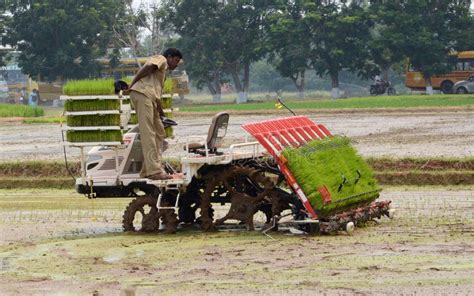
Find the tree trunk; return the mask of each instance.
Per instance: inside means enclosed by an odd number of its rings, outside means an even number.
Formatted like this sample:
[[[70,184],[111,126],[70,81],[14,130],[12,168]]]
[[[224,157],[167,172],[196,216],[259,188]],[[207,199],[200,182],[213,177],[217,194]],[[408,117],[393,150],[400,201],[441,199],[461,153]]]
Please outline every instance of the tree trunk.
[[[387,82],[389,81],[389,77],[388,72],[389,74],[389,68],[384,68],[382,71],[382,76],[383,80]]]
[[[338,72],[336,72],[331,74],[332,88],[332,98],[335,99],[339,98],[340,96],[339,87]]]
[[[431,76],[426,74],[424,76],[426,88],[426,94],[429,95],[433,95],[433,89],[431,80]]]
[[[244,67],[243,83],[242,92],[243,92],[240,103],[246,103],[248,100],[249,82],[250,68],[250,64],[245,62]]]
[[[244,94],[243,89],[239,75],[238,71],[237,71],[236,67],[232,67],[234,68],[231,71],[231,75],[233,79],[236,93],[237,93],[237,97],[236,102],[238,104],[243,102],[244,100]]]
[[[220,75],[218,74],[216,74],[214,82],[215,86],[215,90],[216,92],[214,96],[213,94],[213,101],[214,103],[218,103],[221,102],[221,84]]]
[[[290,77],[295,86],[298,91],[298,95],[300,99],[304,99],[305,97],[305,82],[304,71],[302,72],[300,72],[300,74],[295,77]],[[299,80],[298,82],[298,77],[299,75]]]

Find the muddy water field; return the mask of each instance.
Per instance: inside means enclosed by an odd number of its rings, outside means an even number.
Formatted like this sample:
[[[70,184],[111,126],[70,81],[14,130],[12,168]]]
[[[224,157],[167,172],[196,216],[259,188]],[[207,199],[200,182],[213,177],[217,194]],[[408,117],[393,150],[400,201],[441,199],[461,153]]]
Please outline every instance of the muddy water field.
[[[384,187],[380,200],[391,200],[396,213],[394,220],[384,218],[357,227],[351,235],[343,232],[331,235],[310,236],[301,234],[292,227],[281,227],[279,232],[266,235],[257,230],[253,232],[232,228],[206,233],[192,227],[179,229],[177,234],[122,233],[121,223],[123,210],[131,200],[123,198],[90,200],[70,190],[36,189],[0,190],[0,294],[63,295],[181,295],[185,294],[202,295],[230,294],[353,295],[407,294],[412,295],[474,295],[474,186],[403,186],[399,187]],[[350,114],[308,113],[312,119],[326,125],[334,134],[344,134],[355,140],[355,145],[364,156],[419,157],[472,157],[474,153],[474,111],[465,110],[456,112],[366,112]],[[62,159],[61,135],[58,125],[28,125],[10,123],[0,125],[0,160]],[[175,131],[180,140],[187,135],[204,134],[210,121],[210,116],[182,116],[177,118],[181,127]],[[275,115],[232,115],[226,144],[244,140],[245,134],[240,128],[241,123],[271,118]],[[172,155],[180,150],[177,144],[168,151]],[[263,216],[257,214],[256,225],[261,225]],[[226,210],[217,206],[217,216]]]
[[[385,218],[358,228],[350,235],[343,233],[320,236],[309,236],[293,233],[294,229],[284,228],[267,236],[257,231],[253,232],[224,230],[208,233],[193,228],[181,229],[175,235],[157,234],[121,233],[121,214],[129,199],[89,200],[69,190],[0,190],[0,288],[3,294],[120,294],[126,295],[171,294],[285,294],[312,295],[323,292],[329,295],[365,294],[370,295],[407,293],[420,295],[447,294],[470,295],[474,289],[474,188],[402,188],[392,187],[384,190],[380,199],[391,200],[398,215],[392,220]]]

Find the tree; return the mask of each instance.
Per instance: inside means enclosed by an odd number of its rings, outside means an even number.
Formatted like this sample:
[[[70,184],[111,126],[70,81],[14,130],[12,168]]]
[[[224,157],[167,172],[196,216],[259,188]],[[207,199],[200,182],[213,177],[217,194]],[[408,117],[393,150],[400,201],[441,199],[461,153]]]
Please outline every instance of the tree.
[[[311,47],[311,40],[308,36],[309,32],[308,27],[304,21],[304,0],[285,0],[279,2],[270,15],[266,31],[266,37],[267,49],[269,53],[269,60],[282,77],[290,78],[300,94],[300,98],[304,98],[305,84],[305,74],[310,62],[309,54]]]
[[[210,85],[216,86],[225,73],[232,78],[236,90],[239,94],[238,102],[246,102],[249,85],[250,64],[260,59],[264,53],[264,48],[262,42],[262,28],[269,1],[246,0],[238,1],[204,0],[167,0],[163,6],[166,12],[168,25],[171,25],[175,32],[180,35],[183,41],[184,51],[188,53],[196,51],[200,53],[192,54],[194,60],[189,61],[197,66],[189,65],[189,69],[195,69],[193,75],[201,75],[197,79]],[[200,65],[209,70],[196,70]]]
[[[359,1],[348,2],[344,1],[317,0],[315,1],[306,1],[305,4],[306,11],[304,19],[310,29],[312,42],[310,54],[312,66],[320,77],[327,75],[331,76],[332,86],[332,94],[333,98],[339,98],[339,72],[343,69],[347,69],[360,75],[364,75],[367,64],[371,62],[368,47],[368,43],[371,37],[370,29],[373,25],[370,16]]]
[[[113,34],[111,30],[121,8],[122,3],[115,0],[86,0],[78,1],[66,0],[62,1],[54,0],[20,0],[7,2],[7,8],[11,16],[8,21],[6,42],[15,46],[21,52],[19,56],[19,65],[28,75],[51,81],[58,79],[81,78],[99,75],[99,68],[95,58],[104,55]]]
[[[1,2],[3,3],[0,3],[0,46],[4,45],[5,23],[5,21],[6,17],[5,14],[6,6],[5,2]],[[0,50],[0,66],[2,66],[5,64],[4,61],[5,52],[2,50]]]
[[[373,1],[372,5],[377,6],[382,27],[381,34],[387,36],[386,45],[390,50],[408,57],[411,65],[423,73],[426,85],[426,91],[429,95],[433,93],[431,78],[434,75],[450,72],[449,53],[474,48],[474,22],[469,10],[470,1],[447,0],[443,1],[429,0],[411,1],[407,0],[397,1]],[[442,87],[447,91],[452,87],[452,83],[446,82]]]

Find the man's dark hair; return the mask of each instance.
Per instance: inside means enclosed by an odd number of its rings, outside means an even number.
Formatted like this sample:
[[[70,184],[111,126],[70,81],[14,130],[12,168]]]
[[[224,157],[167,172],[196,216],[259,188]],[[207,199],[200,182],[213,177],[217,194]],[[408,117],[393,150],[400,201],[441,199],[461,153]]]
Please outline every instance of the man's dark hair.
[[[163,56],[166,57],[179,57],[180,59],[184,58],[182,56],[182,54],[178,49],[174,48],[168,48],[163,52]]]

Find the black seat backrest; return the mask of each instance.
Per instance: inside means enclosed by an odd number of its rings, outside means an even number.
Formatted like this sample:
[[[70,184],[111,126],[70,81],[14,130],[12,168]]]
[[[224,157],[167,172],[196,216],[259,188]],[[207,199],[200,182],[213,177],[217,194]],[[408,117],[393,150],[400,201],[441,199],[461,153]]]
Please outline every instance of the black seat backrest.
[[[211,125],[210,125],[207,138],[207,143],[209,151],[214,151],[222,145],[222,141],[226,133],[228,125],[229,118],[229,114],[226,112],[220,112],[215,115],[212,119]]]

